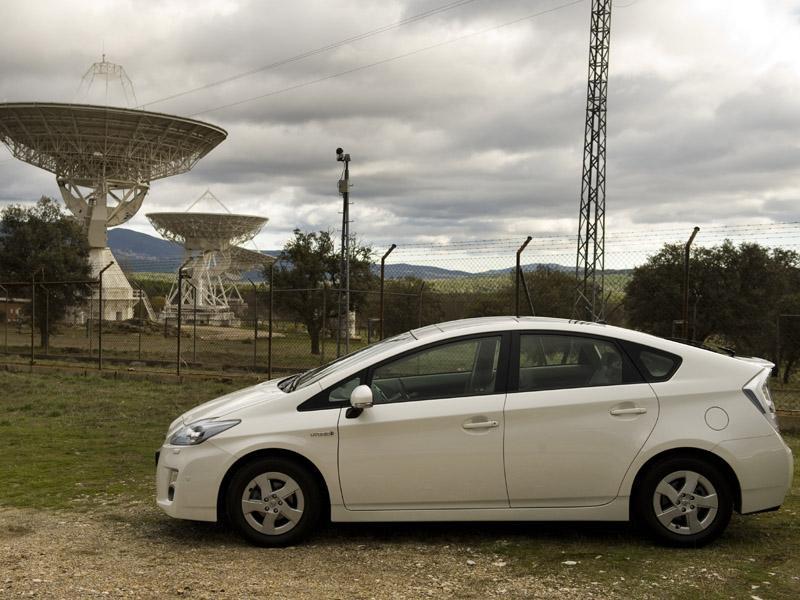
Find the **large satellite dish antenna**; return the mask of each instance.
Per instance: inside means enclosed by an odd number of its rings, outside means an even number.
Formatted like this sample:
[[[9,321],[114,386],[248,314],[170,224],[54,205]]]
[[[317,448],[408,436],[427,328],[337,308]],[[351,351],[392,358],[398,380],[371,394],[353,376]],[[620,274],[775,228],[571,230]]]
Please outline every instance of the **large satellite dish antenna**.
[[[0,104],[0,139],[16,158],[54,174],[65,204],[84,226],[90,247],[90,261],[95,275],[114,258],[107,246],[107,228],[125,223],[139,210],[150,187],[151,181],[187,172],[203,157],[227,137],[226,131],[208,123],[181,117],[133,109],[83,104],[18,102]],[[104,307],[104,318],[120,320],[133,317],[133,291],[116,263],[104,277],[104,296],[113,303]],[[109,73],[117,66],[104,60],[92,66]],[[106,281],[118,288],[106,293]]]
[[[246,305],[235,283],[244,271],[260,268],[274,261],[274,257],[240,247],[240,245],[252,240],[269,220],[265,217],[227,213],[162,212],[145,215],[153,226],[165,239],[181,244],[184,248],[185,258],[190,261],[185,270],[189,273],[189,282],[180,293],[175,283],[165,301],[162,317],[166,319],[177,317],[178,302],[184,306],[188,315],[198,322],[215,325],[237,325],[238,321],[234,309]],[[202,200],[214,200],[227,209],[209,190],[189,207],[190,209]],[[194,313],[195,298],[197,309]]]

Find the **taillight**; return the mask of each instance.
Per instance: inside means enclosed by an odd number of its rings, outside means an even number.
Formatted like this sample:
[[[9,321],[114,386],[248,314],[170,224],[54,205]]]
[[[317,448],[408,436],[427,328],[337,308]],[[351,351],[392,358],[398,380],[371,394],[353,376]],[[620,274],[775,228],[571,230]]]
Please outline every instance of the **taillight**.
[[[769,388],[769,378],[772,371],[768,368],[763,370],[746,384],[743,388],[743,392],[754,405],[767,419],[777,432],[779,430],[776,413]]]

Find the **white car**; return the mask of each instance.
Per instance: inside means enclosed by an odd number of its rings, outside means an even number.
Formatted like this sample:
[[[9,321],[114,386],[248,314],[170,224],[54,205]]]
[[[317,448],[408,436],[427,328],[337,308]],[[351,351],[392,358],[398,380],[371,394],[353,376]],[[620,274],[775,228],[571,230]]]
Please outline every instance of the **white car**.
[[[758,359],[738,358],[612,326],[545,318],[492,317],[457,321],[424,327],[377,343],[303,374],[262,383],[200,405],[173,421],[157,457],[157,503],[170,517],[206,521],[227,518],[245,537],[257,544],[275,546],[293,543],[310,534],[324,515],[336,522],[469,521],[626,521],[634,516],[661,541],[692,547],[711,541],[725,530],[733,510],[746,514],[778,509],[791,485],[793,456],[780,436],[767,384],[772,364]]]

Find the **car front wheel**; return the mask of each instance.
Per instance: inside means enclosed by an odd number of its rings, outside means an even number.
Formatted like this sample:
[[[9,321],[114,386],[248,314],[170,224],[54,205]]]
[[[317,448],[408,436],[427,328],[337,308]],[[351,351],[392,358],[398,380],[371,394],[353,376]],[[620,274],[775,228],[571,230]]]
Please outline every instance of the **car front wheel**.
[[[290,460],[276,458],[258,460],[244,465],[233,476],[229,485],[226,498],[228,517],[237,530],[253,543],[264,546],[284,546],[296,543],[309,535],[319,520],[321,496],[317,483],[304,467]]]
[[[730,486],[725,476],[718,467],[710,462],[692,457],[672,457],[655,464],[645,475],[635,497],[635,511],[648,530],[660,541],[674,546],[698,547],[708,543],[719,537],[728,525],[733,509],[733,499]]]

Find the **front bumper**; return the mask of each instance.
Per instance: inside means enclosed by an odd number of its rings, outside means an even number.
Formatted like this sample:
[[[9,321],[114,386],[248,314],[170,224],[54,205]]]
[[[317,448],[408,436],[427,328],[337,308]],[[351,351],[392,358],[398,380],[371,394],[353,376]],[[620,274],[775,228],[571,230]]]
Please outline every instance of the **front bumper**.
[[[164,445],[156,454],[156,500],[159,507],[168,515],[176,518],[203,521],[217,521],[217,495],[222,479],[230,462],[230,455],[209,441],[195,446],[180,446]]]

